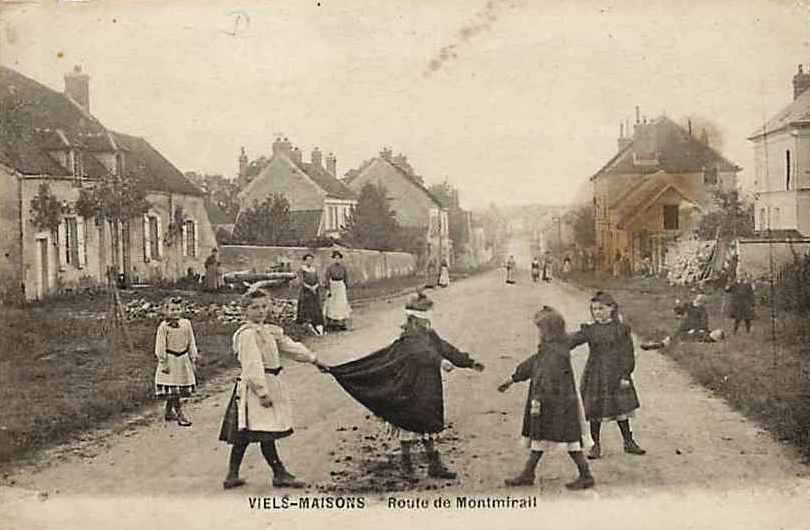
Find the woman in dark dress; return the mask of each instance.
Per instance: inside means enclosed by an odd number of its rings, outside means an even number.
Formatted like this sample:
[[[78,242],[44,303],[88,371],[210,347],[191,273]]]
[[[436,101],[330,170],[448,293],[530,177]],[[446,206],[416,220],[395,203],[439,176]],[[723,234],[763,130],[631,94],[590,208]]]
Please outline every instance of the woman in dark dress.
[[[311,254],[306,254],[303,258],[303,263],[298,274],[301,287],[299,294],[296,323],[303,324],[309,326],[313,333],[317,335],[324,335],[324,318],[322,306],[318,270],[313,266],[314,256]]]
[[[582,325],[579,331],[570,335],[572,348],[584,343],[589,344],[589,354],[582,377],[581,390],[586,419],[590,422],[591,435],[595,444],[587,457],[593,459],[601,458],[601,445],[600,440],[601,422],[617,420],[624,442],[624,451],[630,454],[642,455],[647,452],[640,448],[634,439],[630,428],[629,419],[640,405],[631,375],[635,367],[634,347],[630,327],[620,320],[617,303],[611,295],[600,291],[591,299],[590,310],[595,322]]]
[[[563,317],[551,307],[545,306],[534,315],[534,322],[538,329],[540,337],[538,352],[519,364],[513,375],[498,387],[499,392],[504,392],[514,383],[529,380],[530,384],[523,418],[522,441],[531,451],[523,472],[517,477],[505,480],[506,486],[518,486],[533,485],[535,478],[535,469],[544,452],[561,445],[567,451],[579,470],[579,479],[565,485],[570,489],[590,489],[595,483],[582,450],[590,448],[591,441],[587,434],[581,400],[577,391],[570,356],[570,350]]]

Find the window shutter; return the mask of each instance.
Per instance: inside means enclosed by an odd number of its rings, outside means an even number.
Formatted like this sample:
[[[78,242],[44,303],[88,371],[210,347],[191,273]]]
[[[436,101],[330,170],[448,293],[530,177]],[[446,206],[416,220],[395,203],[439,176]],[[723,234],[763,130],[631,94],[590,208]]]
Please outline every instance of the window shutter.
[[[67,250],[66,246],[67,240],[67,227],[66,220],[63,218],[60,223],[57,230],[58,250],[59,262],[60,268],[64,268],[67,263]]]
[[[181,254],[184,256],[188,256],[188,251],[189,251],[187,243],[187,223],[183,222],[181,229]]]
[[[198,225],[196,221],[192,221],[193,235],[193,256],[196,257],[199,255],[198,252]]]
[[[86,243],[85,238],[86,234],[85,225],[85,221],[83,217],[78,216],[75,218],[76,226],[76,238],[77,260],[76,262],[79,269],[83,269],[86,264]]]
[[[143,216],[143,252],[144,262],[147,263],[151,260],[151,234],[149,217],[146,213]]]
[[[156,247],[157,251],[157,257],[160,258],[163,256],[163,240],[161,224],[161,218],[159,214],[155,216],[156,222],[156,231],[157,243]]]

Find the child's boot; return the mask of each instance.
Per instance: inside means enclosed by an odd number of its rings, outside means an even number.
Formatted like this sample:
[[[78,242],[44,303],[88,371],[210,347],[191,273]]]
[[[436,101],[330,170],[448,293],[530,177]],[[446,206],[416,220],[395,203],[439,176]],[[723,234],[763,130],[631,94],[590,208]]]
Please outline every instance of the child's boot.
[[[574,481],[566,484],[566,488],[573,490],[580,490],[592,488],[595,484],[595,480],[591,474],[587,461],[584,456],[582,451],[576,451],[568,453],[577,466],[579,474],[578,478]]]
[[[304,482],[299,480],[285,468],[279,456],[274,441],[262,442],[260,445],[261,451],[266,461],[273,471],[273,476],[272,483],[274,487],[297,488],[302,488],[306,486]]]
[[[446,479],[450,480],[455,479],[457,475],[444,466],[441,460],[438,452],[435,448],[432,440],[424,440],[424,444],[429,463],[428,471],[428,475],[433,478]]]
[[[506,486],[511,487],[533,485],[535,480],[535,470],[538,462],[542,455],[542,451],[532,451],[521,474],[516,477],[507,479],[504,481]]]
[[[175,410],[176,412],[178,425],[186,427],[192,425],[192,423],[184,414],[181,408],[179,397],[175,402]]]
[[[411,442],[402,441],[400,444],[401,449],[400,462],[400,469],[402,474],[406,479],[410,480],[414,479],[414,468],[411,456]]]
[[[244,454],[248,444],[239,444],[235,443],[232,447],[229,462],[229,468],[227,476],[223,483],[223,488],[227,490],[245,485],[245,481],[239,478],[239,471]]]
[[[587,457],[589,459],[600,459],[602,455],[600,441],[601,422],[597,421],[591,421],[590,426],[591,436],[595,445],[591,448]]]
[[[618,422],[624,441],[624,451],[629,454],[638,455],[645,455],[646,451],[641,448],[634,439],[629,425],[629,420],[623,420]]]
[[[176,421],[177,419],[176,413],[174,411],[173,400],[170,398],[166,400],[165,407],[165,413],[164,417],[165,421]]]

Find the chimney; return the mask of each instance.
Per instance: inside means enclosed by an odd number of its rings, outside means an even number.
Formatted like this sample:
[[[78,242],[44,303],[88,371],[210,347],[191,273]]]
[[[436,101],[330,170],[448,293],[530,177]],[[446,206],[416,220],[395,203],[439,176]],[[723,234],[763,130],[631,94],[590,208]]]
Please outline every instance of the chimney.
[[[326,163],[326,169],[331,175],[336,177],[336,159],[335,154],[331,153],[327,156]]]
[[[83,108],[86,112],[90,113],[89,104],[89,76],[82,72],[81,66],[75,65],[73,71],[64,75],[65,87],[64,93]]]
[[[803,66],[798,64],[798,72],[793,78],[794,100],[796,99],[810,87],[810,73],[803,72]]]
[[[281,155],[285,155],[289,158],[292,154],[292,147],[287,137],[282,138],[278,136],[272,145],[272,150],[273,156]]]
[[[241,152],[239,158],[239,177],[243,179],[246,174],[248,163],[248,156],[247,158],[245,147],[241,147]]]
[[[382,148],[380,151],[380,157],[386,160],[390,161],[392,157],[392,150],[389,148]]]
[[[296,147],[292,149],[291,154],[291,158],[296,164],[301,165],[302,163],[302,153],[298,147]]]
[[[618,146],[618,151],[620,152],[625,149],[628,145],[632,144],[632,138],[625,136],[625,123],[620,121],[620,135],[617,142]],[[629,126],[629,124],[627,132],[629,136]]]
[[[635,107],[636,119],[636,124],[639,124],[640,122],[640,110],[639,106],[637,106]]]
[[[311,153],[311,164],[318,167],[322,167],[322,154],[319,148],[316,146]]]
[[[691,119],[688,119],[688,133],[691,138],[692,135],[692,124]]]

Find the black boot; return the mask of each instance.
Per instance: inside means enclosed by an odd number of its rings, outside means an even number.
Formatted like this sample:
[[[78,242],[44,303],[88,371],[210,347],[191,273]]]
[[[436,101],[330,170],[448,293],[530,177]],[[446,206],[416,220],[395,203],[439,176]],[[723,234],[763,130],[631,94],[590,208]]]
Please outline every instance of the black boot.
[[[542,456],[543,452],[532,450],[523,470],[517,477],[507,479],[504,481],[506,486],[510,487],[521,486],[526,486],[533,485],[535,480],[535,471],[537,464]]]
[[[618,424],[621,431],[624,442],[624,451],[629,454],[638,455],[645,455],[646,451],[641,448],[634,439],[629,424],[629,420],[622,420],[618,422]]]
[[[239,471],[248,443],[235,442],[232,447],[229,462],[229,467],[228,474],[223,483],[223,487],[225,490],[239,487],[245,484],[245,481],[239,478]]]
[[[587,461],[581,451],[575,451],[568,454],[577,466],[579,473],[578,478],[574,481],[566,484],[566,488],[573,490],[580,490],[592,488],[595,484],[595,480],[591,474]]]
[[[165,413],[164,417],[165,421],[177,421],[177,416],[174,410],[174,404],[172,398],[167,398],[165,405]]]
[[[183,413],[181,406],[180,398],[175,398],[174,407],[176,412],[177,420],[178,425],[182,426],[187,427],[192,425],[192,423]]]
[[[428,470],[428,477],[451,480],[457,477],[456,473],[448,469],[441,461],[438,451],[435,449],[432,441],[426,440],[425,439],[424,444],[429,463]]]
[[[287,471],[280,459],[274,441],[264,442],[260,444],[262,453],[266,461],[273,471],[273,478],[272,483],[274,487],[287,488],[296,488],[298,489],[306,487],[306,483],[297,479],[294,475]]]
[[[411,456],[411,450],[412,442],[400,441],[400,448],[401,452],[400,459],[400,470],[403,476],[408,480],[415,480],[414,472],[414,468]]]

